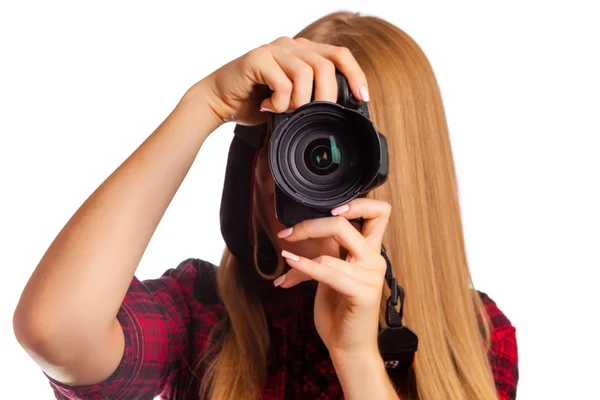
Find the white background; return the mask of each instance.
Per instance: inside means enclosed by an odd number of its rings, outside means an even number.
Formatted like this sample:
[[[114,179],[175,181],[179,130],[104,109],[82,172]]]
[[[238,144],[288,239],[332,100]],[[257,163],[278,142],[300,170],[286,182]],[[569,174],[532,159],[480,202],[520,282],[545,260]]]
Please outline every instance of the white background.
[[[291,36],[321,15],[343,8],[384,17],[410,34],[424,49],[436,72],[446,106],[457,170],[469,261],[477,288],[489,294],[517,327],[520,357],[519,399],[598,399],[599,354],[597,270],[600,265],[599,159],[600,27],[593,2],[533,2],[529,1],[475,2],[344,1],[239,2],[215,1],[187,2],[3,2],[0,11],[0,265],[3,275],[0,308],[0,385],[3,399],[49,399],[53,396],[43,375],[15,341],[12,329],[12,314],[25,283],[56,234],[96,187],[160,124],[191,85],[221,65],[255,47],[283,35]],[[209,138],[158,228],[137,271],[140,278],[156,277],[187,257],[199,257],[218,263],[223,244],[218,226],[218,211],[226,156],[233,126],[227,124]]]

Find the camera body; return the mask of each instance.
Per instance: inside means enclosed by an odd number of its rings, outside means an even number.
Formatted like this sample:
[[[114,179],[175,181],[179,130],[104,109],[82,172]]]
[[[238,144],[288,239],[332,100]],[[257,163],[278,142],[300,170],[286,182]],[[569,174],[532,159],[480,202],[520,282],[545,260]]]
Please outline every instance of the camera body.
[[[337,71],[338,97],[337,103],[318,101],[303,105],[290,114],[272,114],[272,133],[269,145],[269,164],[275,183],[275,207],[277,218],[283,225],[288,227],[304,220],[329,216],[332,209],[359,197],[364,197],[367,193],[385,182],[388,174],[388,151],[385,136],[379,133],[371,121],[367,103],[357,99],[352,95],[345,77]]]

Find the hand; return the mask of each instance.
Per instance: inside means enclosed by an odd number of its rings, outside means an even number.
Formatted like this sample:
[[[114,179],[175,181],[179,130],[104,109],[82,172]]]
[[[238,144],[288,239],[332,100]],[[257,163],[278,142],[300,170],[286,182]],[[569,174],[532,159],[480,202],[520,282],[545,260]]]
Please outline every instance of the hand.
[[[337,358],[378,355],[377,339],[380,304],[386,269],[386,263],[380,253],[383,236],[390,216],[391,207],[388,203],[362,197],[332,211],[337,216],[303,221],[290,229],[280,232],[279,236],[287,241],[294,242],[312,238],[332,238],[349,252],[345,260],[329,256],[321,256],[313,260],[297,256],[284,250],[282,254],[292,269],[282,279],[281,287],[288,288],[294,286],[309,277],[319,282],[315,300],[314,313],[316,329],[329,351],[332,359]],[[352,226],[349,219],[364,218],[362,234]]]
[[[214,113],[223,121],[234,121],[247,125],[255,125],[267,121],[267,113],[259,110],[281,113],[295,109],[311,101],[314,80],[316,101],[337,101],[337,82],[334,75],[336,68],[346,77],[353,94],[356,98],[368,101],[367,83],[364,73],[351,53],[347,48],[318,43],[302,38],[296,39],[282,37],[269,44],[261,46],[234,60],[220,68],[198,83],[206,89],[205,94]],[[269,87],[273,92],[269,98]]]

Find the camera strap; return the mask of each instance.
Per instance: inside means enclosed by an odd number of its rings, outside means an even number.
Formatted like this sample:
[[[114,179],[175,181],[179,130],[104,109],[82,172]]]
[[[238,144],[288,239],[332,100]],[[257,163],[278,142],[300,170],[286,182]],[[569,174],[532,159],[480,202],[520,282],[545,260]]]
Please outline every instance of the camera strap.
[[[381,250],[381,254],[386,262],[386,270],[385,279],[387,284],[391,291],[391,294],[386,303],[386,327],[380,327],[378,337],[378,346],[386,368],[390,376],[403,375],[407,372],[412,365],[415,357],[418,346],[418,337],[416,333],[402,323],[404,307],[404,303],[405,293],[403,288],[398,284],[396,279],[393,275],[392,266],[388,256],[384,245],[382,243]],[[399,311],[395,308],[399,306]]]
[[[403,317],[405,294],[403,287],[399,285],[393,274],[392,264],[387,254],[385,246],[381,244],[381,255],[384,259],[386,263],[385,281],[391,292],[386,304],[386,327],[379,327],[378,340],[378,347],[389,376],[391,379],[404,377],[412,365],[415,357],[418,346],[418,337],[416,333],[406,326],[404,326],[402,321]],[[362,231],[362,229],[365,220],[361,218],[357,220]]]

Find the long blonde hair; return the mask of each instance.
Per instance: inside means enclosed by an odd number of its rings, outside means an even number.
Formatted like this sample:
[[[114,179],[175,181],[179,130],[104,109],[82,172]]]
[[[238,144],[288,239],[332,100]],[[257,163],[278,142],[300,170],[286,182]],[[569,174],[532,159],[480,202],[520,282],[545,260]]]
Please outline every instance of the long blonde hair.
[[[438,86],[430,64],[420,47],[402,30],[379,18],[343,12],[337,12],[324,17],[308,26],[296,36],[349,48],[367,75],[371,97],[370,108],[375,126],[387,136],[391,163],[388,183],[370,193],[369,197],[390,202],[393,210],[384,240],[397,278],[406,291],[405,323],[418,333],[420,344],[408,385],[402,385],[403,399],[437,400],[442,399],[470,399],[485,400],[498,399],[487,355],[489,350],[489,322],[478,294],[473,288],[466,257],[455,173],[446,119]],[[233,256],[226,250],[217,273],[218,289],[229,316],[217,329],[222,332],[218,354],[210,361],[203,377],[202,392],[214,400],[257,399],[265,382],[269,335],[265,314],[256,293],[241,283],[239,269]],[[389,291],[385,284],[382,299],[382,314]],[[282,272],[280,267],[274,276]]]

